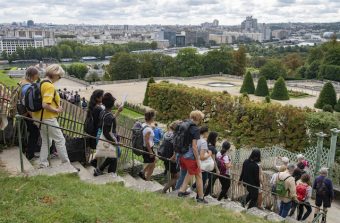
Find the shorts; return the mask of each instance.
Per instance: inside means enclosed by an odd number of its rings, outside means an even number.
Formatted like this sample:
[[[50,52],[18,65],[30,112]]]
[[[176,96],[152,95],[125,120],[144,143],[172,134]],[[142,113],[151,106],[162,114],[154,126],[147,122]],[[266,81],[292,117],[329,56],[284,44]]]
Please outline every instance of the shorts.
[[[316,196],[315,204],[317,207],[321,207],[323,205],[324,208],[328,208],[331,207],[331,202],[329,197],[327,196]]]
[[[146,153],[145,153],[142,154],[143,158],[143,163],[146,164],[154,163],[155,161],[155,157],[154,155],[151,159],[150,154]],[[148,151],[147,148],[144,147],[144,151]],[[154,151],[152,147],[151,149],[153,154],[154,154]]]
[[[180,159],[180,164],[181,168],[188,171],[189,175],[199,175],[197,174],[201,173],[201,171],[197,164],[197,161],[196,160],[186,159],[182,157]]]
[[[170,162],[170,173],[173,174],[175,174],[179,172],[179,168],[178,170],[176,162],[171,162],[170,161],[166,160],[165,162],[164,160],[164,165],[166,170],[169,171],[169,162]]]

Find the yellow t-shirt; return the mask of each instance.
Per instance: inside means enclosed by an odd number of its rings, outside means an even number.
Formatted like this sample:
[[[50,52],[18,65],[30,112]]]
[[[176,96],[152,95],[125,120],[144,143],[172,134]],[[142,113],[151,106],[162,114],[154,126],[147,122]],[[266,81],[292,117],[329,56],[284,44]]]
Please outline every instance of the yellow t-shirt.
[[[48,104],[49,104],[54,108],[58,108],[60,104],[60,97],[58,93],[57,93],[53,84],[49,82],[44,82],[43,84],[42,82],[41,88],[42,102]],[[45,109],[43,111],[43,115],[42,119],[49,119],[56,118],[58,117],[58,113],[52,112]],[[32,115],[34,119],[40,120],[42,111],[37,111],[39,112],[33,112]]]

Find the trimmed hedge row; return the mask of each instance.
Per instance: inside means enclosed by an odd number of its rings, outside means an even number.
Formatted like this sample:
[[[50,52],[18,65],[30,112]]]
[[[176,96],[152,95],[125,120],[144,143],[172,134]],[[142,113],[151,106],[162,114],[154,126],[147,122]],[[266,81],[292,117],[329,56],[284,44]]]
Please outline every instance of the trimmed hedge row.
[[[242,97],[233,97],[228,94],[219,92],[211,92],[207,90],[191,88],[184,85],[178,85],[161,82],[162,83],[150,85],[149,92],[149,105],[158,112],[157,118],[161,121],[166,122],[187,118],[191,111],[197,109],[203,111],[206,116],[206,121],[211,130],[218,131],[222,136],[227,138],[233,142],[236,147],[251,147],[255,146],[259,147],[270,146],[280,144],[292,151],[302,150],[308,145],[309,139],[306,123],[306,119],[308,110],[298,108],[291,106],[283,106],[277,104],[254,102],[250,102]]]
[[[329,80],[340,81],[340,66],[332,65],[321,65],[320,67],[319,74],[320,78],[323,78]]]

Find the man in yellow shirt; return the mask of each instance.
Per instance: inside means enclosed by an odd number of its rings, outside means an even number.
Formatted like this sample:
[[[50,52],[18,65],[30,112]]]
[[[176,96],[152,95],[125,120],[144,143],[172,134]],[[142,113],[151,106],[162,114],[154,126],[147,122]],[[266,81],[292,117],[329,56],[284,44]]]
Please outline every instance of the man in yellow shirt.
[[[41,83],[41,87],[42,105],[43,109],[37,112],[32,113],[33,118],[41,121],[46,124],[59,127],[59,124],[57,120],[58,115],[64,111],[60,104],[60,97],[58,93],[57,93],[53,84],[62,78],[65,72],[58,64],[52,64],[46,68],[46,79]],[[61,130],[61,129],[56,128],[42,124],[40,130],[42,141],[40,156],[40,168],[44,168],[49,166],[48,158],[49,150],[48,145],[52,145],[52,140],[54,140],[59,157],[63,163],[70,162],[68,156],[65,143],[65,139]]]

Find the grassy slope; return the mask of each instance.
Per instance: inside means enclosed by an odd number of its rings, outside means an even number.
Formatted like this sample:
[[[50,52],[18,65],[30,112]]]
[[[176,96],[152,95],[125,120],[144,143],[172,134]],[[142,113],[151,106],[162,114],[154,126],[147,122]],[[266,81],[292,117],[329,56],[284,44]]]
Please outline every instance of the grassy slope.
[[[76,176],[61,176],[51,177],[41,176],[30,178],[25,178],[7,177],[5,173],[0,173],[0,222],[70,222],[146,222],[150,223],[155,222],[210,222],[214,223],[219,222],[231,223],[250,222],[255,223],[264,221],[250,216],[228,212],[219,207],[207,207],[199,206],[191,201],[178,199],[170,199],[161,195],[153,193],[138,193],[116,184],[104,185],[91,185],[83,183]]]
[[[17,86],[17,80],[11,78],[4,72],[6,71],[0,70],[0,82],[6,85],[7,86]]]

